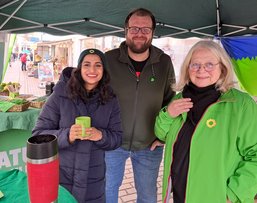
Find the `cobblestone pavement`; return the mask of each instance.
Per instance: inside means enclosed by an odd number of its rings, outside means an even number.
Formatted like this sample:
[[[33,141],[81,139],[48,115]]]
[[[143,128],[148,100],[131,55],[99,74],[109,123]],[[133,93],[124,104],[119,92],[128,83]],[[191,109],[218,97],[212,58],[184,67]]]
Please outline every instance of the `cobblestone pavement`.
[[[126,163],[125,173],[122,185],[120,188],[119,195],[119,203],[135,203],[136,201],[136,193],[134,185],[133,175],[131,162],[129,158]],[[159,203],[163,202],[161,200],[161,194],[162,186],[161,181],[162,183],[163,167],[163,163],[161,163],[161,165],[158,178],[157,181],[157,202]],[[169,203],[173,203],[173,201],[171,199]]]

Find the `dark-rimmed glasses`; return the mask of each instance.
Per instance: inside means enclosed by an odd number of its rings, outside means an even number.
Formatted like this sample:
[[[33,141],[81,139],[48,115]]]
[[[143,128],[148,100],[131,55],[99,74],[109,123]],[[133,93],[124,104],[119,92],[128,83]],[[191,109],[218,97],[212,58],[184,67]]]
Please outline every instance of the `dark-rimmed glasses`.
[[[193,63],[189,64],[189,69],[195,72],[198,71],[203,65],[204,70],[208,72],[210,72],[214,70],[215,66],[219,64],[219,62],[215,64],[211,62],[208,62],[203,64],[197,63]]]
[[[141,33],[144,34],[150,34],[152,32],[152,28],[148,27],[140,27],[142,28],[138,27],[129,27],[125,29],[128,30],[130,34],[138,34],[141,29]]]

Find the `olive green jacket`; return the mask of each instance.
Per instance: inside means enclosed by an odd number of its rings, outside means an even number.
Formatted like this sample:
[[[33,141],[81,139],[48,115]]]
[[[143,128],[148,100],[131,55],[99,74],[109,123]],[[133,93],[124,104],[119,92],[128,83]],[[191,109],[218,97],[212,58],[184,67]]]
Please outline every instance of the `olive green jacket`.
[[[122,147],[128,150],[140,150],[150,146],[152,142],[156,139],[154,132],[154,127],[155,119],[160,109],[168,103],[174,94],[174,93],[171,89],[171,83],[175,83],[175,76],[172,63],[170,57],[161,50],[153,46],[150,47],[150,56],[141,73],[139,79],[136,75],[133,67],[128,56],[126,43],[123,42],[118,49],[116,49],[106,52],[106,56],[108,65],[108,71],[111,77],[111,85],[115,93],[118,97],[121,108],[121,115],[123,127],[123,138]]]

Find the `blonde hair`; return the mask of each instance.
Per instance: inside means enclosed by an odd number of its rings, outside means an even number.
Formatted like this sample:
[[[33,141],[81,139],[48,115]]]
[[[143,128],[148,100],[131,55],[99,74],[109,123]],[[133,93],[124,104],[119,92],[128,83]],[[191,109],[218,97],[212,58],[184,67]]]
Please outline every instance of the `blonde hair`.
[[[189,50],[189,51],[185,58],[180,71],[180,78],[178,84],[173,87],[174,91],[179,91],[183,90],[184,86],[188,84],[190,81],[188,68],[191,61],[192,56],[195,51],[201,48],[207,49],[213,53],[216,56],[220,63],[221,73],[220,77],[216,83],[216,88],[222,92],[225,92],[234,86],[233,81],[233,65],[230,59],[230,58],[226,52],[220,45],[215,42],[211,40],[202,40],[198,42]]]

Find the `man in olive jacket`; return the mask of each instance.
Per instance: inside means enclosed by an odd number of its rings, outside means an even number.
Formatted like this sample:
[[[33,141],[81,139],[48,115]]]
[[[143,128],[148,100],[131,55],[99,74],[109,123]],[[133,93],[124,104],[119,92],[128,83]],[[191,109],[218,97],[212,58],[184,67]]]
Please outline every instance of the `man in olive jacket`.
[[[106,163],[107,167],[106,178],[106,203],[118,203],[118,192],[123,178],[126,160],[130,157],[132,162],[135,183],[135,187],[137,191],[137,203],[157,203],[157,186],[156,186],[159,168],[162,159],[163,145],[156,137],[154,133],[154,126],[155,118],[161,108],[169,102],[174,93],[171,89],[171,85],[175,82],[175,78],[173,66],[170,57],[161,50],[151,45],[152,40],[155,27],[155,19],[151,12],[145,9],[140,8],[133,11],[129,14],[125,22],[125,29],[126,41],[122,43],[119,48],[110,51],[106,53],[108,65],[108,71],[111,76],[111,85],[115,93],[118,97],[121,108],[121,112],[123,128],[123,138],[122,147],[110,152],[106,152]]]

